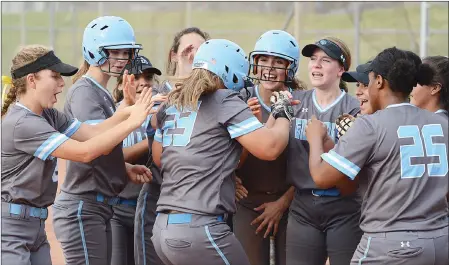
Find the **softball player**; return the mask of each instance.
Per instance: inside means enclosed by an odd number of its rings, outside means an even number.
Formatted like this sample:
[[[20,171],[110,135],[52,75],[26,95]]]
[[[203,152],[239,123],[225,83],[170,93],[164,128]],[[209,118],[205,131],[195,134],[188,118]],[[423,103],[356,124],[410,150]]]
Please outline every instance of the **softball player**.
[[[156,217],[156,204],[159,197],[162,178],[159,168],[153,163],[151,155],[151,148],[154,138],[155,130],[149,125],[146,131],[149,145],[150,168],[153,174],[153,182],[144,184],[137,201],[135,221],[134,240],[135,244],[134,253],[136,265],[161,265],[163,264],[155,252],[153,244],[151,240],[153,227]],[[192,70],[192,59],[200,45],[210,38],[208,34],[195,27],[184,29],[175,35],[173,42],[168,55],[168,60],[166,72],[169,77],[173,76],[177,78],[189,75]],[[174,85],[170,83],[170,79],[164,82],[162,86],[155,88],[154,93],[165,95],[169,93]]]
[[[309,171],[309,145],[306,138],[305,129],[307,122],[314,115],[327,126],[328,135],[335,143],[336,139],[336,128],[335,121],[340,115],[347,113],[355,116],[360,110],[358,101],[341,89],[341,75],[350,68],[351,60],[350,51],[340,39],[328,37],[320,40],[313,44],[306,45],[302,50],[302,55],[310,58],[308,65],[309,77],[314,89],[310,90],[293,92],[294,99],[299,99],[302,103],[294,107],[296,118],[290,132],[290,139],[288,147],[287,168],[287,179],[296,187],[295,195],[290,207],[287,229],[287,264],[323,265],[328,257],[332,265],[348,264],[360,239],[362,233],[358,225],[360,216],[360,200],[356,193],[346,196],[342,196],[337,188],[321,189],[314,183]]]
[[[368,101],[369,96],[368,95],[367,89],[369,81],[368,72],[371,61],[364,64],[357,66],[356,71],[346,72],[342,74],[342,80],[346,82],[356,83],[356,96],[360,103],[360,114],[371,114],[373,113],[371,109],[370,105]]]
[[[288,209],[294,194],[294,188],[289,186],[286,182],[286,152],[283,152],[275,161],[263,161],[249,154],[242,166],[236,172],[237,176],[242,179],[242,183],[248,192],[248,196],[238,201],[236,213],[234,217],[234,232],[237,238],[241,243],[249,259],[251,264],[269,264],[269,252],[270,242],[268,237],[271,233],[275,236],[276,256],[276,265],[286,265],[285,248]],[[250,71],[259,84],[248,89],[250,98],[255,99],[261,106],[262,122],[266,122],[271,114],[270,103],[271,92],[296,89],[301,89],[295,75],[299,66],[299,46],[295,38],[285,31],[277,30],[271,30],[261,35],[255,45],[255,49],[250,54]],[[244,97],[247,91],[242,90]]]
[[[126,176],[150,171],[143,165],[132,165],[125,163],[121,145],[117,145],[112,151],[103,155],[90,163],[68,162],[66,176],[54,205],[53,222],[56,237],[61,244],[67,264],[110,264],[111,252],[111,220],[113,213],[112,206],[119,204],[129,204],[129,201],[121,200],[117,196],[125,187],[128,181]],[[134,63],[134,59],[141,46],[135,43],[134,31],[127,21],[121,18],[108,16],[98,18],[89,23],[84,32],[82,49],[85,62],[89,67],[80,69],[77,80],[68,92],[64,108],[65,113],[74,118],[91,123],[95,123],[112,116],[116,109],[112,96],[106,89],[109,77],[120,75],[128,62]],[[125,98],[121,106],[129,104],[129,99]]]
[[[307,135],[310,146],[310,168],[312,177],[318,186],[324,188],[331,187],[335,185],[344,186],[353,181],[359,179],[360,188],[364,193],[360,228],[365,232],[354,254],[351,264],[380,264],[441,265],[449,263],[448,224],[447,218],[448,208],[446,197],[448,190],[448,135],[446,129],[448,125],[447,119],[416,107],[406,102],[408,96],[416,84],[430,85],[434,75],[428,65],[414,63],[421,61],[417,55],[394,48],[383,50],[372,62],[369,77],[369,101],[375,113],[357,118],[353,125],[330,152],[323,154],[322,138],[325,133],[320,122],[313,120],[308,126]]]
[[[119,195],[120,200],[127,202],[113,206],[113,215],[111,219],[112,241],[112,250],[111,265],[134,265],[134,224],[137,201],[142,185],[131,182],[130,181]],[[148,149],[148,143],[146,140],[146,129],[148,125],[150,116],[148,117],[144,123],[127,137],[123,142],[123,152],[125,161],[129,163],[141,165],[147,165],[149,161]],[[138,56],[133,64],[128,64],[125,68],[129,74],[135,75],[136,83],[136,97],[138,98],[144,88],[156,87],[156,75],[161,75],[161,71],[153,66],[148,58],[142,56]],[[117,81],[117,85],[113,92],[114,98],[118,104],[122,103],[123,97],[123,79],[121,75]]]
[[[1,260],[3,264],[51,264],[50,249],[45,230],[45,221],[48,216],[47,207],[53,203],[56,194],[58,177],[54,177],[57,158],[68,159],[81,162],[88,162],[111,150],[127,136],[131,131],[142,123],[149,111],[149,96],[145,96],[141,103],[137,103],[129,119],[120,123],[116,122],[123,120],[123,112],[96,126],[84,125],[53,108],[57,100],[56,96],[61,92],[65,84],[61,76],[70,76],[76,73],[77,68],[63,63],[51,50],[39,45],[33,45],[22,48],[13,59],[11,68],[12,84],[2,107],[2,134],[1,164],[2,182],[1,188],[2,212],[1,221],[2,255]],[[8,112],[10,104],[15,103]],[[145,95],[150,95],[148,91],[144,91]]]
[[[428,64],[436,73],[435,77],[431,84],[427,86],[419,84],[414,88],[410,95],[411,103],[419,107],[436,113],[448,119],[449,103],[449,58],[442,56],[431,56],[423,59],[423,63]]]
[[[153,144],[153,157],[156,165],[162,165],[163,181],[157,209],[159,213],[154,226],[152,239],[157,253],[166,265],[197,264],[250,264],[239,242],[235,237],[226,223],[227,213],[235,213],[235,196],[234,173],[240,157],[242,146],[255,156],[263,159],[272,160],[281,154],[288,141],[289,114],[290,101],[282,97],[273,105],[274,126],[270,129],[265,128],[256,118],[238,93],[231,91],[243,88],[249,68],[249,64],[243,49],[231,41],[214,39],[202,44],[195,55],[192,74],[178,87],[169,94],[168,102],[157,114],[158,127]],[[267,140],[260,142],[262,138]]]

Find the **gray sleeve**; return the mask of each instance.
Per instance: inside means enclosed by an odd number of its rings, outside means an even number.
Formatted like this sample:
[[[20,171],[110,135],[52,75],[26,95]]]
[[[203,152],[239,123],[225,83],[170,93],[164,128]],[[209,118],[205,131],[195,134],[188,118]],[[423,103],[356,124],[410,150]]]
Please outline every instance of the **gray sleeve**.
[[[94,88],[87,86],[82,86],[75,90],[69,100],[68,104],[70,104],[71,111],[73,116],[80,121],[85,122],[91,124],[96,124],[106,119],[106,114],[100,103],[95,100],[96,98],[91,90]]]
[[[56,109],[50,109],[52,113],[52,117],[53,117],[56,129],[56,130],[65,135],[68,137],[70,137],[80,128],[81,124],[77,119],[72,119],[65,114],[61,112]]]
[[[357,118],[350,130],[344,135],[340,139],[334,148],[327,153],[321,155],[322,159],[341,172],[353,180],[357,176],[361,169],[370,159],[373,155],[374,147],[377,140],[377,136],[375,128],[366,117]]]
[[[13,135],[15,148],[45,161],[51,154],[55,150],[64,142],[69,139],[66,135],[59,132],[48,123],[44,118],[36,116],[26,116],[19,120],[15,126]]]
[[[218,117],[218,122],[226,127],[232,139],[249,133],[262,127],[263,127],[262,123],[254,116],[246,103],[242,99],[238,93],[231,93],[223,99],[219,110]]]

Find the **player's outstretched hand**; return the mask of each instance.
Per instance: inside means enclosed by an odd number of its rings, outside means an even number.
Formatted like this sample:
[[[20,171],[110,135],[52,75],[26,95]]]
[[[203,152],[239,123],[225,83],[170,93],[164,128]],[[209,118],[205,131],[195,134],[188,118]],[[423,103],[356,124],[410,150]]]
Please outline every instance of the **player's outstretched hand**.
[[[257,97],[251,97],[247,102],[247,103],[249,107],[252,112],[261,123],[262,121],[262,117],[261,106],[259,102]]]
[[[305,130],[306,130],[306,137],[308,141],[312,141],[310,140],[317,138],[315,137],[320,137],[324,140],[326,138],[327,134],[327,128],[322,122],[317,119],[315,115],[313,115],[311,119],[312,120],[309,120]]]
[[[135,81],[135,77],[133,74],[129,75],[127,70],[125,70],[122,77],[123,81],[123,94],[124,98],[122,104],[126,104],[128,106],[132,106],[136,101],[136,94],[137,84]]]
[[[131,112],[129,117],[128,120],[134,123],[135,121],[135,124],[136,128],[142,125],[145,120],[150,113],[154,103],[152,100],[152,89],[150,88],[144,88],[142,91],[141,95],[134,105],[127,108],[131,108]]]
[[[140,184],[147,183],[151,181],[152,179],[152,174],[150,170],[146,166],[140,165],[130,165],[127,169],[127,173],[130,180],[135,183]]]

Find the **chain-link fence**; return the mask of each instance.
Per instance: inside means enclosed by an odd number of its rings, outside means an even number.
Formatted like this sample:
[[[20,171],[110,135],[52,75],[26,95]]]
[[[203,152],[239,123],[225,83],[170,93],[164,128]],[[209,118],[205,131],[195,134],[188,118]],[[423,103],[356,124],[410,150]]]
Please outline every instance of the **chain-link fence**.
[[[243,47],[247,53],[251,51],[258,37],[264,32],[271,29],[285,29],[294,35],[302,46],[325,36],[333,36],[343,39],[352,51],[352,69],[371,58],[386,47],[395,46],[423,54],[434,55],[448,55],[448,3],[427,3],[424,8],[428,16],[422,16],[423,6],[418,2],[315,2],[278,2],[149,2],[2,2],[2,74],[8,73],[12,58],[20,45],[38,43],[53,47],[61,59],[77,66],[82,62],[81,44],[84,27],[93,19],[101,15],[116,15],[125,18],[134,28],[138,42],[143,44],[144,49],[141,54],[149,57],[153,64],[161,69],[165,69],[167,57],[174,33],[188,26],[197,26],[206,31],[214,38],[225,38],[234,41]],[[299,77],[308,83],[306,67],[307,60],[301,60],[300,65]]]

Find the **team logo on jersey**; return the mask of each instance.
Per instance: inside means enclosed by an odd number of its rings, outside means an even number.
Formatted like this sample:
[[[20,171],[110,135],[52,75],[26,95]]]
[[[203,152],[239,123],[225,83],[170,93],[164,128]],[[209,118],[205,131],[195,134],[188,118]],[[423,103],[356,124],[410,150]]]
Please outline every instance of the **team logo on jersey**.
[[[301,112],[308,112],[308,108],[302,108]]]
[[[306,119],[298,119],[298,117],[295,121],[295,138],[299,140],[307,140],[305,131],[307,124],[308,120]],[[323,122],[323,124],[327,126],[328,135],[335,141],[333,142],[337,142],[337,137],[336,139],[337,132],[336,125],[335,123],[327,122]]]

